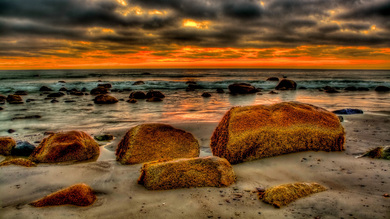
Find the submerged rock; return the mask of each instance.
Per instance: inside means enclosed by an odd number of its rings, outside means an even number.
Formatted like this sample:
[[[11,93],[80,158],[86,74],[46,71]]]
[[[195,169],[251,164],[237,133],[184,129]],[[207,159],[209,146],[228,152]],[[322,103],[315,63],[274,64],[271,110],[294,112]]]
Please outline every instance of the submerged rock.
[[[384,86],[377,86],[375,89],[375,91],[380,92],[386,92],[390,91],[390,87]]]
[[[66,205],[87,206],[92,205],[95,201],[97,199],[91,188],[85,184],[77,184],[70,187],[60,190],[34,202],[29,204],[35,207],[55,206],[62,205]]]
[[[104,87],[95,87],[97,88],[93,88],[90,92],[91,95],[96,95],[105,94],[109,93],[108,89]]]
[[[264,192],[258,191],[259,199],[262,199],[266,203],[267,203],[279,208],[279,207],[284,206],[300,198],[305,197],[314,193],[323,192],[321,191],[326,191],[326,188],[321,185],[317,183],[292,183],[290,184],[286,184],[273,187],[266,189]]]
[[[8,95],[6,100],[8,100],[6,101],[10,104],[23,104],[23,100],[21,96],[17,95]]]
[[[133,98],[129,99],[125,102],[132,103],[137,103],[137,100]]]
[[[217,88],[216,92],[219,93],[225,93],[225,91],[221,88]]]
[[[131,93],[129,97],[129,98],[138,99],[146,99],[146,94],[144,92],[140,91],[135,91]]]
[[[165,98],[165,96],[162,92],[158,91],[150,90],[152,91],[150,91],[146,94],[146,98],[149,98],[147,99],[155,97],[163,99],[161,98]]]
[[[232,94],[249,94],[258,92],[258,89],[257,89],[253,86],[247,83],[236,83],[229,85],[228,88]]]
[[[21,90],[17,91],[13,94],[18,95],[27,95],[29,94],[25,91],[19,91]]]
[[[109,141],[114,139],[114,136],[110,134],[103,134],[105,135],[100,135],[94,136],[94,139],[98,141]]]
[[[320,151],[340,151],[344,149],[345,134],[344,129],[336,115],[324,109],[312,105],[293,102],[283,102],[272,105],[258,105],[242,107],[234,107],[226,113],[212,135],[210,145],[214,156],[226,158],[231,163],[237,163],[267,157],[296,152],[309,150]]]
[[[52,89],[46,86],[42,86],[39,90],[40,91],[54,91]]]
[[[12,149],[16,146],[16,142],[13,138],[9,137],[0,137],[0,155],[4,155],[6,156],[11,155],[11,153]]]
[[[347,108],[348,109],[344,109],[332,111],[333,113],[338,114],[343,114],[347,115],[356,114],[361,114],[365,113],[363,111],[359,109],[355,109]]]
[[[20,158],[14,158],[16,159],[7,160],[0,163],[0,166],[4,166],[15,165],[27,167],[35,167],[36,165],[35,163],[28,159]]]
[[[143,124],[134,127],[129,130],[120,142],[116,151],[116,157],[119,162],[123,164],[133,164],[165,159],[184,158],[198,157],[200,152],[199,143],[192,134],[165,124]]]
[[[204,94],[203,92],[201,96],[203,97],[207,97],[205,98],[210,97],[211,97],[211,94],[207,92],[204,92]]]
[[[112,96],[106,94],[102,94],[97,96],[94,98],[94,103],[99,104],[113,104],[118,102],[118,99]]]
[[[30,156],[32,152],[33,152],[36,147],[30,143],[26,141],[17,141],[16,144],[16,146],[12,149],[11,154],[14,156],[26,156],[26,157]]]
[[[98,84],[97,87],[103,87],[108,89],[112,88],[112,85],[110,83],[107,83],[103,84]]]
[[[297,83],[295,81],[287,79],[282,79],[279,83],[275,88],[277,90],[296,90],[297,86]]]
[[[42,141],[29,157],[33,161],[39,163],[51,163],[71,161],[79,161],[88,160],[97,157],[100,153],[99,145],[96,143],[92,137],[85,133],[80,131],[69,131],[67,132],[61,132],[52,134],[42,140]]]
[[[148,190],[160,190],[181,188],[200,187],[223,187],[228,186],[234,183],[236,179],[236,177],[232,167],[229,162],[225,159],[217,157],[203,157],[201,158],[189,158],[177,159],[165,162],[161,162],[157,161],[144,164],[141,170],[141,174],[138,180],[138,183],[145,186]]]
[[[164,100],[158,97],[152,97],[150,98],[149,98],[145,101],[150,102],[160,102]]]
[[[51,97],[49,98],[54,97],[61,97],[65,95],[65,94],[61,92],[56,92],[58,93],[53,93],[48,95],[47,97]]]
[[[132,84],[134,85],[143,85],[146,83],[143,81],[137,81]]]

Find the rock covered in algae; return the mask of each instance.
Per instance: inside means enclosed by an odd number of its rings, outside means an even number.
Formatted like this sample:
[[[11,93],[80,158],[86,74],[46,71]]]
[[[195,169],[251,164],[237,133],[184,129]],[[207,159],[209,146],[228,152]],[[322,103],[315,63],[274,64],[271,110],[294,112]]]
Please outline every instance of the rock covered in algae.
[[[200,152],[199,144],[192,134],[165,124],[143,124],[134,127],[129,130],[120,142],[116,151],[116,156],[118,161],[123,164],[133,164],[165,159],[185,158],[198,157]]]
[[[317,183],[292,183],[290,184],[285,184],[273,187],[266,189],[263,193],[262,191],[258,193],[260,199],[267,203],[279,208],[280,207],[288,204],[300,198],[305,197],[311,194],[321,192],[326,190],[325,187]]]
[[[60,190],[45,197],[36,201],[32,202],[31,205],[35,207],[55,206],[62,205],[66,205],[87,206],[92,205],[95,201],[97,199],[91,188],[85,184],[77,184],[70,187]]]
[[[358,157],[367,157],[379,159],[383,159],[390,160],[390,146],[386,146],[384,147],[377,147],[371,150],[370,150],[364,154]]]
[[[0,137],[0,155],[4,155],[6,156],[11,155],[11,153],[12,149],[16,146],[16,142],[13,138],[9,137]]]
[[[6,160],[0,163],[0,166],[18,165],[20,166],[29,167],[35,167],[36,165],[35,163],[28,159],[20,158],[15,158],[17,159]]]
[[[312,105],[293,102],[284,102],[268,106],[266,105],[260,105],[241,107],[234,107],[226,113],[212,135],[211,141],[210,145],[214,156],[225,157],[231,164],[267,157],[295,152],[311,150],[318,151],[340,151],[344,149],[345,134],[344,129],[336,115],[324,109]]]
[[[213,156],[208,157],[190,158],[177,159],[164,162],[157,161],[146,163],[142,166],[140,178],[138,179],[138,183],[143,185],[150,190],[158,190],[195,187],[221,187],[228,186],[235,182],[236,177],[232,167],[226,159]]]
[[[42,140],[42,141],[29,157],[33,162],[44,163],[51,163],[71,161],[81,161],[91,159],[97,157],[100,153],[99,145],[94,140],[91,136],[84,132],[80,131],[69,131],[67,132],[61,132],[52,134]]]

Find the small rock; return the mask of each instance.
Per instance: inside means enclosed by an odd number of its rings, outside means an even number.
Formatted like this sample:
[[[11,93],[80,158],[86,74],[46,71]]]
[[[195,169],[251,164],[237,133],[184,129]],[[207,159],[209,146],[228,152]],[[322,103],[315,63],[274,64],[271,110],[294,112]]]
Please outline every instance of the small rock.
[[[146,83],[142,81],[137,81],[132,84],[134,85],[143,85]]]
[[[164,100],[158,97],[152,97],[150,98],[149,98],[145,101],[150,102],[160,102]]]
[[[6,132],[11,133],[17,132],[13,129],[7,129],[9,130]]]
[[[47,97],[51,97],[49,98],[54,97],[61,97],[65,95],[65,94],[61,92],[56,92],[58,93],[53,93],[48,95]]]
[[[267,81],[274,81],[278,82],[279,80],[279,78],[277,77],[270,77],[265,80]]]
[[[35,146],[26,141],[18,141],[17,140],[16,145],[11,151],[11,155],[16,156],[30,156],[30,154],[34,151],[35,147]]]
[[[133,98],[130,99],[125,102],[132,103],[137,103],[137,100]]]
[[[216,92],[219,93],[225,93],[225,91],[221,88],[217,88]]]
[[[377,86],[375,89],[375,91],[380,92],[386,92],[390,91],[390,87],[384,86]]]
[[[387,193],[386,193],[382,196],[386,198],[390,197],[390,195]]]
[[[272,91],[270,91],[269,94],[278,94],[278,92]]]
[[[355,109],[347,108],[348,109],[344,109],[332,111],[333,113],[338,114],[344,114],[348,115],[355,114],[363,114],[363,111],[359,109]]]
[[[13,94],[18,95],[27,95],[29,94],[25,91],[17,91]]]
[[[42,86],[39,91],[54,91],[52,89],[46,86]]]
[[[94,136],[94,139],[98,141],[109,141],[114,139],[114,136],[110,134],[103,134],[105,135],[100,135]]]
[[[207,92],[205,92],[200,96],[205,97],[211,97],[211,94]]]
[[[144,92],[140,91],[135,91],[131,93],[129,97],[129,98],[140,99],[146,99],[146,94]]]
[[[21,96],[17,95],[8,95],[6,100],[8,100],[6,101],[10,104],[23,104],[23,98],[22,100]]]

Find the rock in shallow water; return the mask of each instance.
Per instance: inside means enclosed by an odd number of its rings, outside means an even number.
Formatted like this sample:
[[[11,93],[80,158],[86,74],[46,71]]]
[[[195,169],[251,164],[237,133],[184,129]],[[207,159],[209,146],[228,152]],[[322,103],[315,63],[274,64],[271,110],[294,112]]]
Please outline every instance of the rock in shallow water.
[[[201,158],[189,158],[177,159],[165,162],[161,162],[157,161],[144,164],[141,170],[141,174],[138,183],[143,185],[150,190],[158,190],[195,187],[221,187],[228,186],[234,183],[236,179],[236,177],[232,167],[229,162],[225,159],[217,157],[203,157]]]
[[[336,115],[324,109],[312,105],[293,102],[286,102],[268,106],[264,105],[260,105],[241,107],[234,107],[226,113],[212,135],[211,141],[210,145],[214,156],[224,157],[232,164],[261,158],[302,151],[312,150],[316,151],[320,150],[327,151],[340,151],[344,149],[345,134],[344,129]]]
[[[232,94],[247,94],[254,93],[258,92],[258,89],[257,89],[253,86],[251,84],[245,83],[236,83],[229,85],[228,88]]]
[[[26,157],[30,156],[32,152],[33,152],[36,147],[28,142],[26,141],[17,141],[16,146],[12,149],[11,154],[14,156],[26,156]]]
[[[27,167],[35,167],[36,165],[35,163],[30,160],[22,158],[17,158],[15,159],[7,160],[0,163],[0,166],[4,166],[15,165]]]
[[[16,146],[16,142],[13,138],[9,137],[0,137],[0,155],[4,155],[6,156],[11,155],[11,153],[12,149]]]
[[[343,114],[347,115],[356,114],[363,114],[364,112],[362,110],[358,109],[354,109],[346,108],[348,109],[344,109],[332,111],[333,113],[338,114]]]
[[[97,199],[91,188],[85,184],[77,184],[70,187],[60,190],[34,202],[29,204],[35,207],[55,206],[62,205],[66,205],[87,206],[92,205],[95,201]]]

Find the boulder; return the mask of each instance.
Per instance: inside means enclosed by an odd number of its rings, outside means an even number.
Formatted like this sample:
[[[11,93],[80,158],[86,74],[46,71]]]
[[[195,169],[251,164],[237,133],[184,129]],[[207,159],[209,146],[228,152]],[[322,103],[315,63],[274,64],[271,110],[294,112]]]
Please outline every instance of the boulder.
[[[6,156],[11,155],[11,153],[12,149],[16,146],[16,142],[13,138],[9,137],[0,137],[0,155],[4,155]]]
[[[375,89],[375,91],[380,92],[386,92],[390,91],[390,87],[384,86],[377,86]]]
[[[314,193],[322,192],[323,191],[327,191],[325,187],[317,183],[290,183],[269,188],[264,191],[259,191],[258,195],[260,200],[261,199],[266,203],[270,204],[278,208],[286,205],[300,198],[308,196]]]
[[[8,100],[6,101],[10,104],[22,104],[23,102],[23,98],[22,100],[21,96],[17,95],[8,95],[6,100]]]
[[[234,183],[236,179],[236,177],[232,167],[226,159],[212,156],[211,157],[191,158],[187,158],[177,159],[165,162],[156,161],[144,164],[141,170],[141,174],[138,180],[138,183],[145,186],[148,190],[161,190],[181,188],[200,187],[223,187],[228,186]]]
[[[116,151],[116,157],[119,162],[123,164],[133,164],[164,159],[185,158],[198,157],[200,152],[199,144],[192,134],[165,124],[143,124],[134,127],[129,130],[120,142]]]
[[[223,89],[221,88],[217,88],[216,92],[219,93],[225,93]]]
[[[137,100],[133,98],[130,99],[125,102],[132,103],[137,103]]]
[[[132,84],[134,85],[141,85],[146,84],[142,81],[137,81]]]
[[[90,93],[92,95],[106,94],[109,93],[108,89],[104,87],[96,87],[98,88],[93,88]]]
[[[257,89],[253,86],[247,83],[235,83],[230,85],[229,84],[228,88],[232,94],[247,94],[254,93],[258,92],[258,89]]]
[[[158,97],[152,97],[150,98],[149,98],[145,101],[150,102],[160,102],[164,100]]]
[[[279,83],[275,88],[277,90],[296,90],[297,86],[297,83],[295,81],[287,79],[282,79]]]
[[[112,96],[106,94],[102,94],[97,96],[94,98],[94,103],[99,104],[113,104],[118,102],[118,99]]]
[[[85,184],[77,184],[70,187],[60,190],[34,202],[29,204],[35,207],[55,206],[62,205],[66,205],[87,206],[92,205],[95,201],[97,199],[91,188]]]
[[[56,92],[58,93],[52,93],[47,96],[47,97],[52,98],[61,97],[65,95],[65,94],[61,92]]]
[[[27,167],[35,167],[36,165],[35,163],[30,160],[22,158],[14,158],[16,159],[6,160],[0,163],[0,166],[4,166],[15,165]]]
[[[353,114],[363,114],[364,112],[362,110],[358,109],[354,109],[346,108],[348,109],[344,109],[332,111],[333,113],[338,114],[350,115]]]
[[[204,94],[203,92],[201,96],[203,97],[207,97],[205,98],[210,97],[211,97],[211,94],[207,92],[204,92]]]
[[[26,157],[30,156],[32,152],[33,152],[36,147],[30,143],[26,141],[18,141],[17,140],[16,145],[11,151],[12,156],[26,156]]]
[[[29,94],[25,91],[19,91],[21,90],[17,91],[13,94],[18,95],[22,95],[20,96],[24,95],[28,95]]]
[[[2,101],[6,100],[7,97],[5,96],[0,94],[0,101]]]
[[[46,86],[42,86],[39,90],[40,91],[54,91],[52,89]]]
[[[71,161],[79,161],[88,160],[97,157],[100,153],[99,145],[96,143],[92,137],[85,133],[80,131],[69,131],[67,132],[61,132],[52,134],[42,140],[42,141],[29,157],[33,162],[44,163],[51,163]]]
[[[240,107],[234,107],[226,113],[212,135],[210,144],[213,155],[226,158],[229,162],[233,164],[256,159],[290,153],[309,150],[338,151],[344,150],[344,146],[345,136],[344,129],[336,115],[324,109],[312,105],[295,102],[283,102],[272,105],[259,105]]]
[[[147,97],[148,99],[153,97],[162,98],[160,99],[165,98],[165,96],[162,92],[158,91],[154,91],[153,90],[149,91],[146,95],[146,99]]]
[[[105,135],[100,135],[94,136],[94,139],[98,141],[109,141],[114,139],[114,136],[110,134],[103,134]]]
[[[138,99],[146,99],[146,94],[144,92],[140,91],[135,91],[131,93],[129,97],[129,98]]]
[[[112,85],[110,83],[106,83],[104,84],[100,84],[96,85],[99,87],[103,87],[108,89],[112,88]]]
[[[265,80],[267,81],[274,81],[279,82],[279,78],[277,77],[270,77]]]

